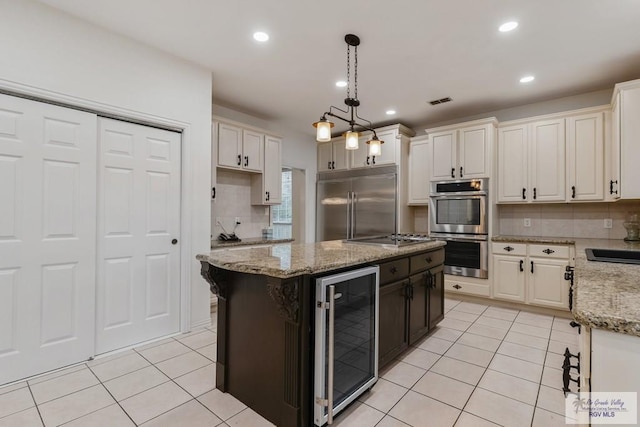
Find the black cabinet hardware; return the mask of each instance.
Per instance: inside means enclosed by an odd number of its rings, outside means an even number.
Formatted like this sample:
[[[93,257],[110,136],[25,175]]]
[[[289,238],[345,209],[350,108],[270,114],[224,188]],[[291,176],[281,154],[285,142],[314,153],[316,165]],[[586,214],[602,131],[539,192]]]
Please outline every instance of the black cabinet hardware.
[[[178,241],[177,239],[172,239],[171,243],[173,244],[171,245],[175,245],[179,242]]]
[[[461,289],[461,286],[457,284],[456,284],[452,286],[453,288],[457,289]]]
[[[266,201],[269,201],[270,199],[270,193],[268,190],[266,193]]]
[[[578,330],[578,333],[581,334],[581,325],[578,323],[574,321],[571,321],[570,324],[571,327],[576,328],[577,326]]]
[[[426,263],[429,264],[432,262],[432,258],[428,256],[428,257],[425,258]]]
[[[242,157],[239,153],[237,161],[237,165],[240,166],[242,162]]]
[[[531,261],[531,273],[534,273],[534,263],[535,262]]]
[[[505,251],[510,252],[514,250],[514,248],[510,246],[507,246],[503,248]]]
[[[248,161],[249,157],[247,156],[245,156],[245,162],[244,166],[247,167],[248,165],[249,159]]]
[[[610,194],[618,194],[618,192],[617,187],[615,193],[613,190],[614,182],[617,186],[618,182],[617,180],[610,180]]]
[[[554,253],[555,251],[551,249],[548,248],[544,250],[541,252],[548,254],[548,255]]]
[[[330,169],[331,169],[331,161],[329,161],[328,164],[327,168]]]
[[[366,165],[370,165],[370,156],[367,156],[366,161]]]
[[[372,156],[372,162],[374,166],[376,164],[375,160],[375,156]]]
[[[579,387],[580,381],[580,375],[577,379],[571,378],[570,373],[571,369],[576,369],[578,374],[580,374],[580,352],[576,355],[571,354],[567,346],[564,353],[564,359],[562,367],[563,371],[563,391],[565,396],[572,391],[569,387],[570,382],[575,382]],[[571,356],[578,359],[577,365],[571,365]]]
[[[564,279],[568,281],[570,281],[569,292],[569,309],[572,310],[573,304],[573,297],[574,275],[574,267],[568,266],[565,267]]]
[[[571,187],[572,191],[572,198],[575,198],[576,194],[576,187],[574,186]]]
[[[390,269],[391,274],[396,274],[397,272],[397,268],[394,266],[393,265]]]
[[[522,191],[522,199],[525,200],[526,198],[526,188],[523,188]]]
[[[216,189],[217,188],[213,187],[212,188],[211,196],[212,200],[215,199],[216,195]]]
[[[534,186],[533,193],[533,199],[536,200],[537,198],[537,190]]]
[[[455,168],[451,168],[451,178],[455,178]]]
[[[331,169],[335,169],[335,161],[332,161],[331,164]]]
[[[464,177],[463,176],[463,168],[461,165],[460,170],[460,178]]]
[[[524,270],[523,266],[524,262],[524,260],[520,260],[519,262],[519,266],[520,272],[523,272]]]

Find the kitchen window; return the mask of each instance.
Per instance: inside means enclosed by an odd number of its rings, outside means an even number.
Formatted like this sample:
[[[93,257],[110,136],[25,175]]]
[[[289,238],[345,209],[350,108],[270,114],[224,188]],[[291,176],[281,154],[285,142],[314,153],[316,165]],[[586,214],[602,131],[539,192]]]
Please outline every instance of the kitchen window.
[[[271,211],[271,222],[273,230],[273,238],[286,238],[288,239],[292,237],[292,173],[291,169],[282,169],[282,204],[272,206]]]

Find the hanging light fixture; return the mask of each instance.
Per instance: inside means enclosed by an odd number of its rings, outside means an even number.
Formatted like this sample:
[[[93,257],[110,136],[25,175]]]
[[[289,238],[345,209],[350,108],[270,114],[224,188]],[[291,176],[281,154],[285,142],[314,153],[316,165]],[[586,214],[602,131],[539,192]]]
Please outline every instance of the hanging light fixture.
[[[344,133],[346,148],[348,150],[357,150],[359,146],[358,142],[360,134],[359,132],[363,130],[368,130],[372,132],[372,138],[366,142],[369,146],[369,156],[379,156],[381,153],[381,145],[384,141],[379,140],[371,122],[357,115],[357,108],[360,104],[358,97],[358,86],[357,82],[358,68],[357,46],[361,43],[358,36],[351,34],[347,34],[344,39],[347,45],[347,96],[344,101],[347,106],[346,110],[331,105],[328,112],[323,113],[319,121],[312,124],[317,129],[316,138],[317,142],[327,142],[331,140],[331,129],[335,125],[327,119],[327,116],[334,117],[349,124],[349,130]],[[354,65],[354,96],[351,98],[351,62],[350,57],[351,51],[351,47],[354,47],[355,58]],[[347,114],[348,118],[342,117],[334,113],[334,109]],[[366,124],[359,123],[356,119],[366,122]],[[359,127],[359,131],[355,127]]]

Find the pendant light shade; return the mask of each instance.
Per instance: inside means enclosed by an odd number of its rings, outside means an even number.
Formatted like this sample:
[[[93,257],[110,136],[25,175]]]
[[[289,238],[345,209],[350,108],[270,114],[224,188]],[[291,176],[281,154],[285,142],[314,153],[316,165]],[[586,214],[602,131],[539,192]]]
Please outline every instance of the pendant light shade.
[[[352,130],[345,132],[346,144],[346,149],[349,150],[357,150],[359,147],[358,142],[359,136],[358,132],[356,132]]]
[[[383,141],[379,140],[376,136],[374,138],[366,142],[369,144],[369,156],[380,156],[381,154],[381,145]]]
[[[313,123],[313,126],[316,127],[316,138],[317,142],[329,142],[331,139],[331,130],[334,126],[334,124],[326,119],[327,118],[322,118],[320,121]]]

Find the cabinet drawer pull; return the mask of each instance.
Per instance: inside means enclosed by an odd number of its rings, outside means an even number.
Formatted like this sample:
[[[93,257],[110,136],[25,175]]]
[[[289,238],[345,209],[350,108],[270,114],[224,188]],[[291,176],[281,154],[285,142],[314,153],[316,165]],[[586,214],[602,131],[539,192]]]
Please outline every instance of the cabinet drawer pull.
[[[397,272],[397,268],[394,266],[392,266],[389,271],[390,271],[391,274],[396,274]]]
[[[457,289],[461,289],[461,286],[457,284],[456,284],[452,286],[453,288]]]
[[[505,251],[510,252],[514,250],[514,248],[510,246],[507,246],[503,248]]]
[[[613,190],[614,182],[617,186],[618,182],[617,180],[610,180],[610,194],[618,194],[618,190],[616,189],[615,193]]]
[[[366,161],[366,165],[370,165],[370,156],[367,156]]]
[[[554,253],[555,251],[549,248],[546,249],[542,251],[542,252],[548,255]]]
[[[270,199],[270,193],[268,190],[266,193],[266,201],[269,201]]]
[[[531,261],[531,273],[534,273],[534,263],[535,262]]]
[[[372,164],[375,165],[376,164],[375,160],[375,156],[372,156]]]
[[[432,262],[432,258],[430,257],[426,257],[425,260],[427,264],[430,264]]]
[[[570,324],[571,327],[576,328],[577,326],[578,330],[578,333],[581,334],[581,324],[578,323],[574,321],[571,321]]]
[[[329,161],[328,164],[327,169],[331,169],[331,161]]]

